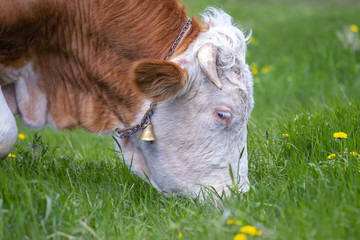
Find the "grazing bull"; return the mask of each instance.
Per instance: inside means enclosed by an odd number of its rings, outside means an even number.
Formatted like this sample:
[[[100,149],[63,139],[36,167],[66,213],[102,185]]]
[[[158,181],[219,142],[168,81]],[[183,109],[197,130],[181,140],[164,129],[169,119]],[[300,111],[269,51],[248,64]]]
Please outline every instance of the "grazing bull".
[[[176,0],[20,0],[0,1],[0,84],[3,88],[0,92],[0,157],[8,154],[16,139],[17,129],[12,114],[18,114],[25,125],[32,127],[50,125],[57,129],[70,128],[78,126],[95,133],[110,133],[117,129],[117,139],[127,165],[144,180],[149,181],[159,190],[168,193],[173,192],[195,196],[203,186],[211,186],[219,192],[229,193],[228,186],[232,185],[229,169],[230,165],[240,190],[245,192],[249,189],[246,139],[248,118],[253,107],[252,77],[245,61],[247,40],[243,32],[234,26],[232,18],[221,10],[210,8],[202,14],[202,23],[196,18],[189,19],[183,6]],[[147,131],[152,142],[138,140],[143,128]],[[154,132],[149,132],[151,126]]]

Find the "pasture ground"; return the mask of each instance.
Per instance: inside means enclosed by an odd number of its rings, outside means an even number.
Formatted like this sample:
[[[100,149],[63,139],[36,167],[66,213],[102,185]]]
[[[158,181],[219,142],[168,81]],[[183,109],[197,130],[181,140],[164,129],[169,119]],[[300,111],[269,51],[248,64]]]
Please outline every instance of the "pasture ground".
[[[360,157],[354,153],[360,153],[360,33],[354,25],[360,26],[360,4],[356,1],[315,1],[249,0],[237,1],[199,0],[195,1],[185,0],[192,14],[196,14],[209,5],[221,7],[232,15],[242,28],[253,31],[253,39],[249,46],[248,63],[252,64],[256,104],[248,128],[250,192],[246,195],[235,192],[230,198],[225,198],[216,207],[209,198],[203,203],[185,198],[164,196],[129,171],[118,154],[112,151],[114,145],[110,136],[101,137],[86,133],[82,130],[58,132],[48,128],[37,131],[19,127],[19,132],[25,135],[24,139],[19,138],[13,151],[14,156],[0,162],[0,239],[233,239],[240,231],[240,224],[255,226],[262,231],[261,236],[246,235],[250,239],[360,239]],[[332,136],[336,132],[347,132],[347,139],[338,140]]]

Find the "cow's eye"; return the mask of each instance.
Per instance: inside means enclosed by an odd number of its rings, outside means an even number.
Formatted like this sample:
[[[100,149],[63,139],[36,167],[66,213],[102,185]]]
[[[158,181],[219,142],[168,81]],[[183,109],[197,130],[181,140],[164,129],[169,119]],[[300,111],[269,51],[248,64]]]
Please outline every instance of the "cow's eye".
[[[222,109],[217,109],[215,112],[215,116],[218,120],[219,121],[225,124],[227,125],[225,126],[229,126],[231,124],[232,120],[232,114],[230,110],[229,109],[225,109],[221,108]]]
[[[231,117],[231,113],[229,112],[222,111],[218,111],[217,114],[218,118],[222,119],[220,120],[225,120],[226,118],[230,118]]]

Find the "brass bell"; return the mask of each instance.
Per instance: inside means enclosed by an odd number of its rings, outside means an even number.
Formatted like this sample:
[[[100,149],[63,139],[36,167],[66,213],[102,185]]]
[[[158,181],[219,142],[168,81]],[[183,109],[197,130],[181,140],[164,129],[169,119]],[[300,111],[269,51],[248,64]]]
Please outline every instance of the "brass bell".
[[[153,127],[151,123],[145,128],[144,128],[138,139],[144,141],[148,141],[153,142],[151,141],[156,141],[156,138],[153,132]]]

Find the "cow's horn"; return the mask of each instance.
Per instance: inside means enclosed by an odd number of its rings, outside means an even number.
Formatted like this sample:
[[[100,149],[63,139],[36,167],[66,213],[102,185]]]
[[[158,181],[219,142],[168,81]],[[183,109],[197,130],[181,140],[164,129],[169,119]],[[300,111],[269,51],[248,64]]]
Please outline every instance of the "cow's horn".
[[[209,43],[207,43],[200,48],[198,52],[198,58],[200,66],[201,69],[207,78],[217,87],[221,90],[222,89],[222,85],[218,77],[216,69],[216,50],[213,44]]]

